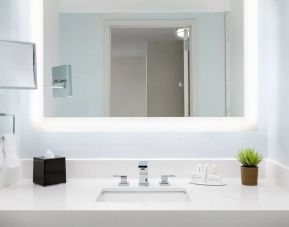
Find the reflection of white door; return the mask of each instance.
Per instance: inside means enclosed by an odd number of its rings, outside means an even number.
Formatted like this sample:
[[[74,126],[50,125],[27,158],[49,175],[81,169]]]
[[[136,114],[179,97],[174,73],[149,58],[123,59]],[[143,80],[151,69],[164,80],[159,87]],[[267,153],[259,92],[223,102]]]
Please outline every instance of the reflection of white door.
[[[147,77],[148,117],[184,117],[184,91],[183,86],[179,87],[179,83],[183,83],[184,76],[183,49],[183,43],[180,39],[175,41],[157,42],[149,42],[147,50]],[[171,32],[175,32],[173,28]]]
[[[190,67],[191,66],[190,61],[190,28],[181,28],[177,29],[177,36],[183,39],[183,68],[184,66],[183,72],[184,70],[183,78],[183,82],[178,85],[183,88],[184,102],[184,116],[186,117],[193,116],[193,110],[192,112],[193,106],[192,104],[193,100],[192,95],[193,88],[192,86],[193,82],[193,78],[191,74]]]
[[[111,113],[110,117],[146,117],[146,64],[146,57],[142,56],[137,57],[135,56],[132,57],[128,56],[112,56],[111,66]]]
[[[190,97],[189,92],[190,94],[189,77],[189,72],[190,74],[189,67],[190,67],[189,60],[189,30],[188,28],[184,28],[184,115],[185,117],[189,117],[190,115]]]

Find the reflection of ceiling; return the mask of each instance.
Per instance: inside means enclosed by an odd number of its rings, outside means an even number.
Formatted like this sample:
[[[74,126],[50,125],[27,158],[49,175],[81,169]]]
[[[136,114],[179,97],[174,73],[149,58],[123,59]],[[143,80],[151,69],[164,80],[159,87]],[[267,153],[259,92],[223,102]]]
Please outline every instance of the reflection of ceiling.
[[[230,10],[230,1],[238,1],[236,0],[176,0],[169,1],[167,0],[104,0],[60,0],[60,12],[87,13],[110,13],[139,12],[153,12],[151,13],[165,12],[222,12]]]
[[[176,35],[176,29],[178,28],[113,28],[111,33],[112,41],[118,40],[119,41],[127,41],[125,42],[132,41],[146,42],[167,41],[173,41],[180,40]]]

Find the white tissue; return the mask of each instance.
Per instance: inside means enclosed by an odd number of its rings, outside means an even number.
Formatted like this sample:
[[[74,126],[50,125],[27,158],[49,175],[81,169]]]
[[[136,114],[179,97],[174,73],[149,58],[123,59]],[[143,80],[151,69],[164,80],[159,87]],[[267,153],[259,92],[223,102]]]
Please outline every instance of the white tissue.
[[[51,159],[55,158],[55,155],[51,150],[47,150],[44,157],[47,159]]]

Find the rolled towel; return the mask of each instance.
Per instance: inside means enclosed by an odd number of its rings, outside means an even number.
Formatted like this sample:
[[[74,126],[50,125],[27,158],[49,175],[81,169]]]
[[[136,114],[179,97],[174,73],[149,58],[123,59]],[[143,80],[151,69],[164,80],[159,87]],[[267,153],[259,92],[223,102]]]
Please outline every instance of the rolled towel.
[[[0,137],[0,169],[4,167],[5,162],[4,149],[4,136],[3,139],[1,135]]]
[[[20,167],[20,160],[17,151],[17,144],[15,135],[11,134],[7,134],[5,135],[4,136],[4,145],[5,167],[10,168]]]

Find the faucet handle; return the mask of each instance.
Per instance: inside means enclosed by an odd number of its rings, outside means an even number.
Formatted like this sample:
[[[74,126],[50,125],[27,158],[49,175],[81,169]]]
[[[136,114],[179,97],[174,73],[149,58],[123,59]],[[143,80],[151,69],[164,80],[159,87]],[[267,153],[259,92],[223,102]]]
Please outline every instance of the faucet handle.
[[[127,180],[127,176],[125,175],[113,175],[113,177],[120,177],[120,181],[118,185],[121,186],[128,186],[129,184],[129,182]]]
[[[177,177],[174,175],[162,175],[161,178],[161,180],[159,184],[162,185],[169,185],[170,184],[168,180],[169,177]]]

